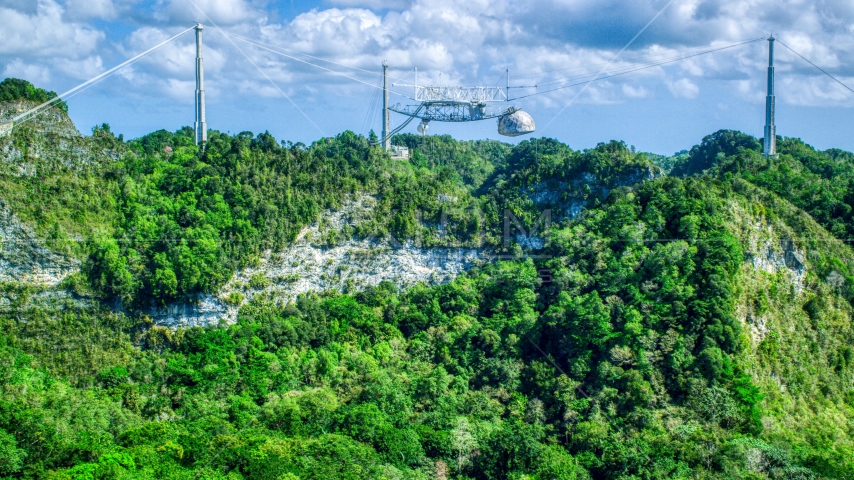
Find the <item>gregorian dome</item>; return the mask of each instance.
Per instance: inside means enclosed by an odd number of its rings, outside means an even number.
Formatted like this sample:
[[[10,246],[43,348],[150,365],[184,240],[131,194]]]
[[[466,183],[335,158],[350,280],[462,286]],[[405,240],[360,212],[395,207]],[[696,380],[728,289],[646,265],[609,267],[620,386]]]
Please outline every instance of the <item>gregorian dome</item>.
[[[498,133],[504,136],[509,136],[513,137],[533,133],[536,128],[534,120],[530,115],[522,110],[511,107],[506,114],[500,117],[498,124]]]

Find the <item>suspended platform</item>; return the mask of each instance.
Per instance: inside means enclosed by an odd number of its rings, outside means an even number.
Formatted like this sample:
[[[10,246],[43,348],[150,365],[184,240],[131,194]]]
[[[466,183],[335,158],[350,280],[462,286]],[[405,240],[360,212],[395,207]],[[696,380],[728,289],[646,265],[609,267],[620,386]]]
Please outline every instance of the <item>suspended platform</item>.
[[[392,131],[391,135],[398,133],[414,119],[420,119],[421,123],[418,127],[418,131],[423,134],[427,132],[429,121],[447,122],[459,122],[480,121],[490,119],[498,119],[498,133],[505,136],[518,136],[535,132],[535,122],[529,114],[514,107],[495,106],[494,103],[505,103],[509,101],[508,94],[509,88],[496,87],[432,86],[411,85],[415,88],[414,100],[421,103],[417,105],[395,105],[387,108],[392,111],[410,118]]]
[[[459,122],[476,121],[500,117],[506,113],[507,109],[499,109],[477,102],[433,101],[428,101],[418,105],[409,105],[403,106],[399,104],[389,108],[390,110],[403,115],[420,119],[425,123],[430,121],[453,122]]]

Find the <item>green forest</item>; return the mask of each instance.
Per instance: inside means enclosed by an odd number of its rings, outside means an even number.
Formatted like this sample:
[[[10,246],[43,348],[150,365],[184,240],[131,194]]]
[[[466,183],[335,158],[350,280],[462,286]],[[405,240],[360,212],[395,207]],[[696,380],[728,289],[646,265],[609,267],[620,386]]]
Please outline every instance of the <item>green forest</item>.
[[[797,138],[778,138],[779,156],[763,157],[760,138],[722,129],[672,157],[641,153],[617,140],[579,151],[548,137],[512,145],[494,141],[459,141],[447,136],[398,135],[392,142],[410,147],[410,160],[394,160],[365,137],[348,131],[307,145],[274,139],[270,134],[210,132],[204,150],[195,147],[190,127],[126,140],[101,124],[85,136],[64,138],[40,128],[37,116],[0,140],[0,161],[0,205],[14,214],[54,251],[79,260],[80,269],[57,286],[0,281],[0,478],[19,479],[627,479],[688,478],[785,479],[854,478],[854,253],[848,241],[854,231],[854,154],[840,150],[819,151]],[[480,262],[448,283],[401,288],[389,282],[346,293],[331,291],[307,293],[287,305],[261,296],[241,306],[235,324],[174,330],[153,323],[148,310],[219,290],[238,270],[257,264],[263,251],[287,249],[304,227],[362,192],[379,199],[370,220],[320,239],[327,247],[351,238],[417,239],[419,248],[458,246],[483,249],[502,258]],[[531,227],[548,209],[552,221],[540,249],[503,238],[505,210]],[[54,94],[8,79],[0,84],[0,101],[40,101]],[[764,268],[768,249],[783,251],[778,269]],[[439,198],[455,197],[452,208]]]

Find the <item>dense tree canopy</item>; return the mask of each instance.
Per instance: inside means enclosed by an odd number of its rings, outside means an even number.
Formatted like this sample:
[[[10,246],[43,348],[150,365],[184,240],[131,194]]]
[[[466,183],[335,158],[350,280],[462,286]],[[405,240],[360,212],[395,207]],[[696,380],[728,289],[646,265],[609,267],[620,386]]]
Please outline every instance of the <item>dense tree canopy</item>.
[[[28,81],[15,78],[5,78],[0,84],[0,102],[4,102],[24,100],[40,104],[57,97],[56,93],[52,91],[48,91],[34,86]],[[64,112],[68,111],[67,104],[63,101],[59,100],[54,104]]]
[[[853,156],[841,151],[817,152],[796,139],[782,139],[779,159],[762,159],[755,139],[736,132],[720,131],[675,161],[677,176],[665,176],[646,155],[613,141],[580,152],[552,139],[526,140],[515,146],[494,142],[458,142],[449,137],[395,137],[414,151],[409,161],[393,160],[351,131],[307,145],[279,142],[268,134],[211,132],[203,153],[192,144],[192,130],[160,131],[125,143],[103,125],[86,141],[114,154],[89,165],[47,164],[31,178],[2,171],[10,204],[64,245],[70,234],[85,236],[82,272],[61,285],[72,292],[60,307],[40,301],[57,293],[42,287],[3,283],[0,324],[0,478],[476,479],[689,478],[847,478],[854,474],[854,442],[849,430],[854,413],[851,252],[844,245],[824,247],[808,259],[811,274],[799,294],[784,275],[757,273],[745,266],[750,245],[737,223],[787,221],[801,230],[792,234],[832,240],[810,218],[766,190],[791,200],[834,234],[843,235],[851,225],[847,182]],[[479,264],[449,283],[399,289],[388,281],[355,293],[312,292],[287,305],[260,296],[240,308],[236,325],[172,330],[151,324],[144,307],[218,289],[238,269],[252,264],[262,251],[285,249],[305,225],[360,191],[379,199],[374,217],[342,235],[419,238],[422,246],[474,244],[520,257]],[[505,208],[530,226],[549,208],[555,220],[532,259],[518,243],[507,247],[501,236]],[[745,317],[785,318],[791,329],[770,329],[759,341]],[[452,226],[440,238],[434,221],[445,215]],[[24,207],[21,190],[45,201]],[[76,205],[100,214],[64,215]],[[13,141],[38,141],[24,130]],[[794,427],[786,421],[791,416],[808,420]]]

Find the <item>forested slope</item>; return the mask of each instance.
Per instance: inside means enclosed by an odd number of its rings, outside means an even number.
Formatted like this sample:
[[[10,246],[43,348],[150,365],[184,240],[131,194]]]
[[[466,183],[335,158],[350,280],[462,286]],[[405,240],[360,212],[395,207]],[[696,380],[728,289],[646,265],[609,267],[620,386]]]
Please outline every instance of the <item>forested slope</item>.
[[[854,376],[852,316],[854,253],[845,241],[850,224],[847,177],[854,167],[846,151],[818,152],[797,140],[781,139],[781,157],[768,160],[757,153],[757,140],[736,132],[718,132],[676,159],[669,177],[646,156],[613,141],[582,152],[547,138],[512,146],[491,141],[459,142],[449,137],[396,137],[414,151],[410,161],[391,160],[362,137],[349,132],[308,145],[279,143],[269,135],[211,133],[206,152],[198,152],[188,129],[124,141],[103,125],[84,138],[40,131],[37,121],[0,140],[0,199],[54,249],[81,260],[83,268],[57,288],[16,282],[3,284],[0,315],[0,478],[256,478],[260,479],[399,478],[541,479],[590,478],[849,478],[854,476]],[[303,227],[358,192],[378,198],[373,219],[332,236],[418,238],[421,246],[478,245],[504,260],[487,259],[449,283],[399,289],[389,282],[348,294],[331,291],[308,294],[287,305],[260,296],[241,307],[236,325],[173,330],[153,325],[142,307],[216,289],[266,249],[286,249]],[[536,250],[502,238],[505,208],[530,227],[547,208],[553,212],[551,229]]]

